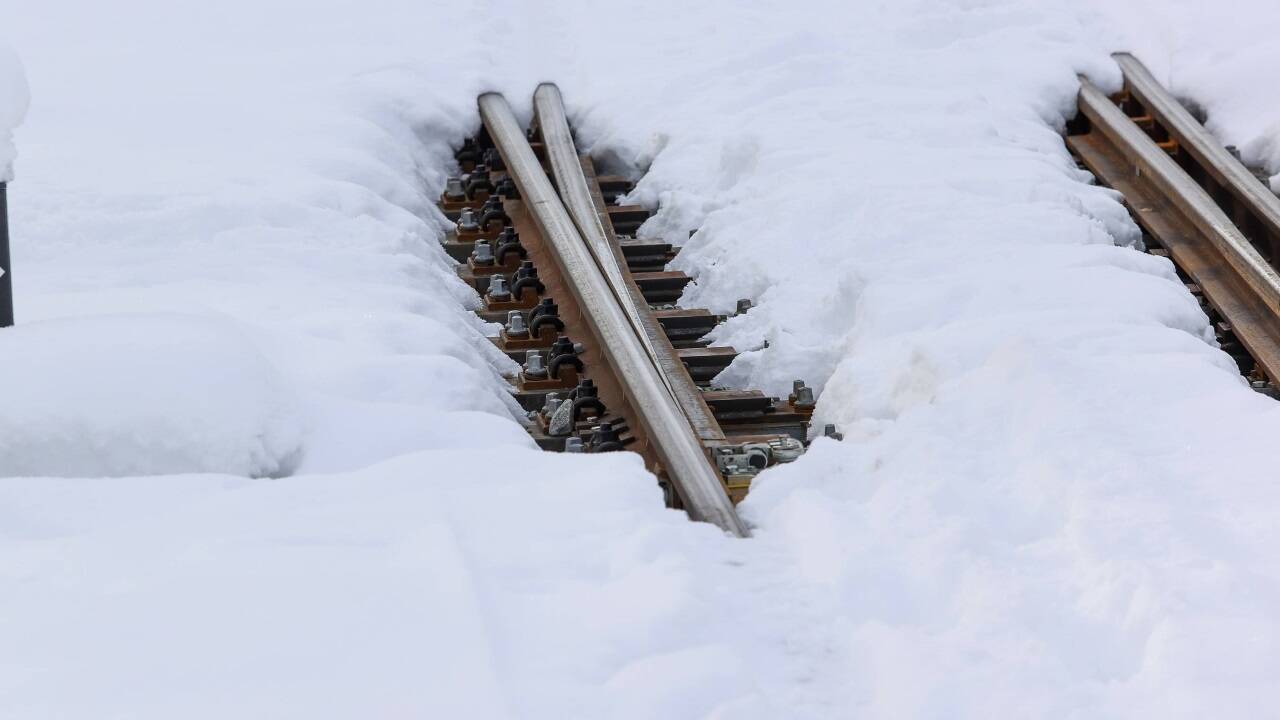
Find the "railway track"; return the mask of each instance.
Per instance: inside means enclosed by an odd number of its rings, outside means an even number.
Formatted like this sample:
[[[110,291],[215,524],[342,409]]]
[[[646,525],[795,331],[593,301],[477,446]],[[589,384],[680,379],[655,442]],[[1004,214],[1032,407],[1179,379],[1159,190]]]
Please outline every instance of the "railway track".
[[[1275,397],[1280,366],[1280,200],[1228,149],[1219,144],[1195,117],[1166,90],[1136,58],[1123,52],[1114,56],[1124,75],[1124,89],[1110,97],[1082,77],[1078,117],[1068,129],[1067,145],[1080,164],[1092,172],[1099,182],[1120,192],[1144,236],[1148,252],[1168,257],[1210,318],[1221,347],[1233,357],[1254,388]]]
[[[734,509],[760,469],[797,458],[805,450],[814,403],[813,391],[798,380],[789,399],[772,398],[758,391],[717,388],[712,379],[738,355],[734,348],[709,346],[704,337],[723,317],[706,310],[675,305],[690,277],[665,267],[679,250],[666,242],[636,236],[650,209],[616,204],[634,185],[625,177],[599,174],[593,160],[577,150],[558,88],[544,83],[534,94],[534,126],[522,128],[504,97],[490,92],[477,99],[483,128],[455,154],[460,173],[448,179],[439,207],[457,225],[445,240],[445,248],[461,263],[460,274],[484,299],[480,315],[502,328],[492,340],[522,367],[511,389],[528,414],[527,429],[543,449],[568,452],[637,451],[660,480],[668,504],[739,537],[750,533]],[[750,302],[741,301],[738,311],[749,311]]]
[[[521,367],[511,380],[513,393],[527,413],[527,430],[543,449],[564,452],[636,451],[658,477],[668,504],[739,537],[750,533],[734,509],[762,468],[796,459],[807,445],[814,392],[798,379],[789,398],[770,397],[759,391],[716,388],[713,380],[737,355],[735,348],[710,346],[704,338],[724,316],[676,304],[690,278],[667,267],[679,248],[638,233],[651,209],[617,204],[635,185],[629,178],[601,173],[592,158],[577,150],[558,88],[545,83],[535,91],[533,126],[522,128],[504,97],[489,92],[478,99],[482,128],[456,152],[458,174],[448,179],[439,207],[456,224],[445,240],[446,250],[461,263],[459,273],[484,300],[478,314],[500,328],[492,341]],[[1080,165],[1121,194],[1144,235],[1148,252],[1168,257],[1210,317],[1222,348],[1231,355],[1256,389],[1273,394],[1280,367],[1280,202],[1130,55],[1116,55],[1126,80],[1123,92],[1110,97],[1081,77],[1078,118],[1068,127],[1067,144]],[[751,302],[743,300],[737,311],[749,312]]]

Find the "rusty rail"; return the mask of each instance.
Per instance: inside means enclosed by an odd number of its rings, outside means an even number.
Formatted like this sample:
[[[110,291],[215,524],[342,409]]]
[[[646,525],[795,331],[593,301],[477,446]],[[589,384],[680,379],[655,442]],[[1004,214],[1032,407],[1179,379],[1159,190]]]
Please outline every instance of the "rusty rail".
[[[1130,54],[1116,54],[1125,78],[1125,93],[1113,99],[1082,77],[1078,106],[1087,123],[1085,131],[1069,136],[1068,146],[1100,181],[1121,192],[1137,223],[1166,250],[1177,266],[1196,283],[1210,305],[1228,321],[1231,329],[1269,381],[1280,378],[1280,276],[1273,265],[1280,228],[1280,202],[1235,158],[1230,155]]]
[[[518,187],[522,201],[532,217],[596,341],[618,380],[655,454],[693,519],[711,522],[732,535],[744,537],[750,534],[728,498],[720,477],[677,401],[648,347],[648,341],[625,306],[617,287],[611,283],[601,257],[592,250],[557,194],[506,100],[497,93],[486,93],[477,100],[483,124],[506,164],[506,171]],[[545,152],[552,158],[568,156],[578,161],[565,125],[563,133],[554,130],[544,138]]]

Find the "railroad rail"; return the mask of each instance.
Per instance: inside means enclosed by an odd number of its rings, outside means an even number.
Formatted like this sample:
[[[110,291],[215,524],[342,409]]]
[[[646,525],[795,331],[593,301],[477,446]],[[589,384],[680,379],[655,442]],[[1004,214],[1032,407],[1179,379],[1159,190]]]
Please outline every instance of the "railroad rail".
[[[702,309],[675,305],[690,277],[665,267],[678,250],[662,240],[637,236],[650,209],[616,204],[635,184],[625,177],[599,175],[593,159],[577,150],[558,87],[544,83],[534,94],[534,126],[524,129],[501,94],[487,93],[477,99],[482,128],[456,152],[459,174],[448,179],[439,207],[457,226],[445,239],[445,248],[461,263],[460,274],[484,300],[480,315],[500,328],[492,340],[522,368],[511,380],[513,393],[527,412],[527,429],[543,449],[567,452],[635,451],[658,476],[668,504],[741,538],[750,533],[733,506],[747,493],[752,478],[768,465],[794,460],[805,449],[814,402],[812,390],[799,380],[786,401],[759,392],[715,387],[713,378],[737,356],[734,348],[709,346],[704,337],[723,317]]]
[[[1078,161],[1102,183],[1120,192],[1143,234],[1149,252],[1170,258],[1210,317],[1222,349],[1230,353],[1256,389],[1275,395],[1275,380],[1280,377],[1280,211],[1280,201],[1233,153],[1216,141],[1184,106],[1159,84],[1143,64],[1127,52],[1113,55],[1125,78],[1122,92],[1110,97],[1082,76],[1079,97],[1080,114],[1068,129],[1067,145]]]

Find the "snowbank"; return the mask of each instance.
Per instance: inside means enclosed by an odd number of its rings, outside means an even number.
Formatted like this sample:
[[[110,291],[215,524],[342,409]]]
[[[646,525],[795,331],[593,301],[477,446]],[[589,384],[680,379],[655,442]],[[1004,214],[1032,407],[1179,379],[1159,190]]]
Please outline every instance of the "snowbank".
[[[660,493],[636,458],[583,458],[569,477],[560,459],[525,447],[495,445],[476,468],[474,452],[426,451],[344,476],[313,476],[261,482],[217,475],[111,480],[0,480],[0,638],[0,716],[29,718],[126,716],[139,718],[650,717],[708,713],[729,696],[748,718],[786,712],[782,697],[754,696],[753,683],[740,682],[788,667],[785,660],[758,667],[742,660],[755,634],[725,611],[737,602],[724,583],[747,572],[730,564],[733,542],[660,506]],[[593,509],[569,523],[560,504],[568,496]]]
[[[288,474],[298,463],[303,430],[295,399],[278,372],[230,322],[216,323],[194,315],[105,315],[86,319],[63,319],[20,325],[0,333],[0,476],[31,475],[83,476],[157,474],[187,471],[219,472],[251,476]]]
[[[0,39],[0,182],[7,182],[13,179],[13,164],[16,154],[12,138],[12,130],[20,125],[26,113],[29,101],[29,94],[22,66],[15,52]]]

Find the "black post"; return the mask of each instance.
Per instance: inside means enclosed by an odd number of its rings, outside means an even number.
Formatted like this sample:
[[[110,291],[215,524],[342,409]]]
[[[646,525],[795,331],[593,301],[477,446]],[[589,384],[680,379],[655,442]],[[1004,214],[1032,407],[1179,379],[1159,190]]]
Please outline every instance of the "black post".
[[[8,327],[14,324],[12,280],[12,269],[10,257],[10,244],[8,224],[7,189],[7,183],[0,182],[0,270],[4,271],[0,278],[0,328]]]

